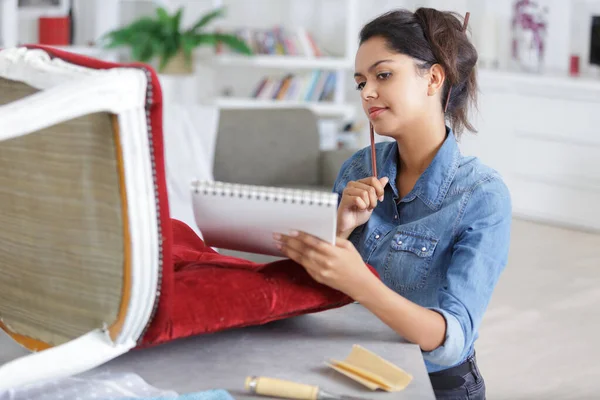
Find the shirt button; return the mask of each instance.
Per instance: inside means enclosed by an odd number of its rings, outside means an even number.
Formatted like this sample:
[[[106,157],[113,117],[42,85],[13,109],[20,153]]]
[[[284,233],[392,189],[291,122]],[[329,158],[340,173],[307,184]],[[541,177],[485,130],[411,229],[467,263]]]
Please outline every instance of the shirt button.
[[[394,215],[394,219],[397,220],[398,218],[398,216],[396,215]]]
[[[375,238],[375,239],[379,239],[380,237],[380,235],[376,235]]]
[[[402,244],[403,243],[400,239],[398,242],[398,244]]]
[[[427,249],[428,248],[424,247],[422,249],[423,252],[427,251]]]

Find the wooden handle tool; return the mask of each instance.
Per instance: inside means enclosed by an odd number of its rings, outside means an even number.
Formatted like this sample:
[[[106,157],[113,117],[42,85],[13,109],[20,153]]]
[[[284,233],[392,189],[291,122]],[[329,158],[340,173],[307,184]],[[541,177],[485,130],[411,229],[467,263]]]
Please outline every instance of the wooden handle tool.
[[[245,383],[245,388],[254,394],[290,399],[307,400],[318,400],[319,388],[316,386],[307,385],[279,379],[264,377],[247,377]]]
[[[250,393],[259,395],[289,399],[304,400],[366,400],[364,399],[350,396],[338,395],[327,392],[321,389],[317,386],[308,385],[274,378],[250,376],[246,378],[245,387]]]

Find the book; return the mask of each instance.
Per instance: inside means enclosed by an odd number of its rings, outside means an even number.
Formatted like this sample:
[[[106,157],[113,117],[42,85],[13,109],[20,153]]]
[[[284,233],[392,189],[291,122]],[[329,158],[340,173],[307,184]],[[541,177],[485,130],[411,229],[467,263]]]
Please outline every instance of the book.
[[[306,232],[332,244],[335,244],[337,216],[338,195],[331,192],[228,183],[216,181],[194,181],[192,185],[192,201],[196,223],[202,234],[206,244],[212,247],[283,257],[284,255],[277,249],[273,237],[274,233],[288,234],[293,230]]]
[[[229,31],[245,42],[252,50],[253,54],[271,55],[292,56],[307,57],[311,58],[324,56],[324,52],[312,33],[308,32],[307,28],[301,27],[295,29],[285,28],[279,24],[270,28],[262,29],[244,27]],[[222,54],[232,51],[225,49],[220,42],[217,46],[217,53]]]
[[[316,70],[310,73],[297,75],[291,74],[287,74],[282,77],[270,76],[266,76],[262,78],[252,92],[251,97],[255,99],[266,100],[281,100],[317,102],[326,101],[331,102],[334,95],[337,77],[337,73],[334,71],[329,72],[320,70]]]

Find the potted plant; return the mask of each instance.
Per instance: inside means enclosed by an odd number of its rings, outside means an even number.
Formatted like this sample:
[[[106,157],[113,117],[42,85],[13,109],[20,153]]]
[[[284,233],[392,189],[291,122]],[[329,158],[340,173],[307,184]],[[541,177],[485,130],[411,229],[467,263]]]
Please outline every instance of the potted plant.
[[[215,19],[224,15],[224,8],[219,8],[209,12],[202,16],[188,29],[182,29],[181,22],[184,8],[180,8],[170,15],[164,7],[157,7],[155,17],[143,17],[122,28],[106,33],[104,48],[130,47],[133,60],[143,62],[158,61],[158,72],[162,74],[191,74],[193,70],[193,52],[195,48],[202,46],[215,46],[221,42],[239,53],[250,55],[252,51],[243,40],[234,35],[215,32],[209,32],[205,30],[206,26]]]

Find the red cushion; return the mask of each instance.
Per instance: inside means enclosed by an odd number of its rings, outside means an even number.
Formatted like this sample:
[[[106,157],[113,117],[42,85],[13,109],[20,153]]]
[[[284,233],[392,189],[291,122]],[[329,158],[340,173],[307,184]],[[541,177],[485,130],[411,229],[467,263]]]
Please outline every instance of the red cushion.
[[[175,282],[172,312],[166,324],[160,324],[154,321],[143,339],[142,346],[154,345],[176,339],[201,334],[215,332],[231,328],[262,324],[276,320],[317,311],[339,307],[351,303],[352,299],[340,292],[320,284],[313,280],[300,265],[290,260],[284,260],[266,264],[261,264],[217,253],[209,247],[183,222],[172,220],[174,237],[173,256],[175,271]]]

